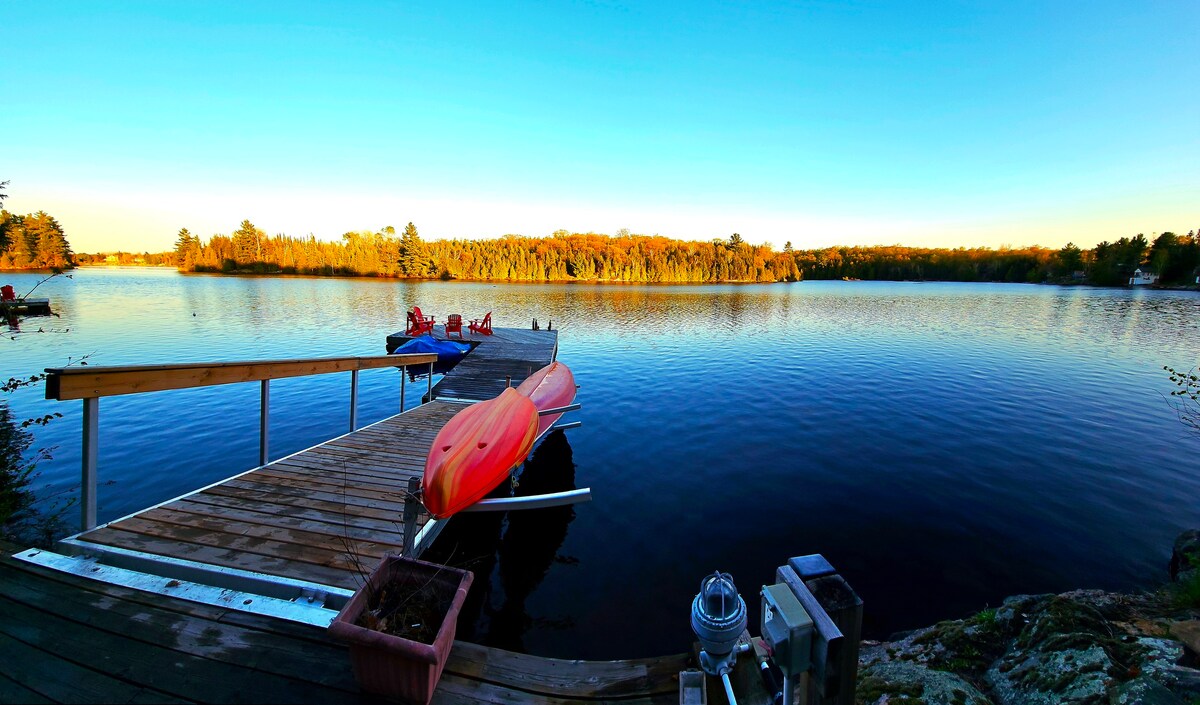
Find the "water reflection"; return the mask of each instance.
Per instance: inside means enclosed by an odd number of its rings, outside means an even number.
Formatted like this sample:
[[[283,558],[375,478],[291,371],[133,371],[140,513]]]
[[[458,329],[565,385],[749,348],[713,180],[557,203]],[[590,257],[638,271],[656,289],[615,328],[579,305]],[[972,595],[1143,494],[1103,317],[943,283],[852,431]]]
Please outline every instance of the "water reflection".
[[[494,325],[527,327],[534,316],[560,330],[560,357],[575,373],[584,407],[560,468],[547,473],[552,490],[570,486],[571,473],[596,491],[594,502],[568,510],[462,516],[450,524],[458,560],[476,560],[480,579],[461,633],[541,654],[572,658],[630,658],[685,650],[693,639],[684,616],[698,578],[718,567],[745,581],[767,580],[784,556],[821,551],[838,566],[868,604],[867,629],[873,637],[973,612],[1010,594],[1089,587],[1146,588],[1159,580],[1174,534],[1196,524],[1198,438],[1186,437],[1162,395],[1170,389],[1161,366],[1192,367],[1200,346],[1200,295],[1195,293],[1000,284],[833,282],[733,286],[555,285],[193,276],[158,270],[84,270],[44,285],[69,335],[24,333],[4,342],[1,360],[8,376],[26,376],[89,352],[95,365],[382,354],[386,336],[404,330],[404,312],[415,304],[440,321],[453,312],[471,320],[492,310]],[[251,384],[106,398],[101,416],[100,477],[118,484],[100,491],[100,519],[109,520],[248,469],[256,463],[259,387]],[[345,432],[349,416],[349,374],[280,380],[271,387],[271,452],[276,458]],[[57,446],[54,459],[39,465],[41,492],[78,484],[80,405],[48,402],[39,387],[9,397],[18,418],[62,412],[66,417],[38,430],[38,445]],[[362,372],[358,401],[360,426],[397,413],[400,373],[389,369]],[[423,378],[407,386],[406,403],[415,407],[426,388]],[[37,275],[6,275],[19,290],[33,285]],[[518,491],[543,491],[531,468]],[[713,516],[735,516],[736,525],[713,531]],[[547,439],[536,461],[566,441]]]
[[[522,652],[527,651],[523,638],[531,628],[550,629],[571,627],[570,616],[541,617],[528,614],[527,601],[555,565],[575,565],[579,560],[558,554],[576,513],[572,505],[504,513],[466,513],[454,517],[425,556],[430,560],[443,561],[474,571],[475,580],[459,620],[458,638],[486,645]],[[556,431],[547,436],[520,471],[515,491],[508,483],[500,485],[492,496],[528,496],[575,489],[575,465],[571,447],[564,432]]]

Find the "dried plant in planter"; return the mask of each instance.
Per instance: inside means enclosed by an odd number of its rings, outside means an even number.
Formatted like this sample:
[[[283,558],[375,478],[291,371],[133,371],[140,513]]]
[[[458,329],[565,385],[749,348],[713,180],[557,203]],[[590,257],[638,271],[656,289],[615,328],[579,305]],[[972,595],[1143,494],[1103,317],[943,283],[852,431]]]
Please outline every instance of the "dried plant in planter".
[[[328,627],[332,636],[348,645],[355,676],[363,690],[411,702],[429,703],[453,645],[457,619],[473,578],[471,572],[389,554]]]
[[[368,595],[367,608],[355,622],[358,626],[415,641],[432,644],[456,594],[453,589],[447,591],[445,583],[432,579],[415,588],[408,580],[397,578],[386,583]]]

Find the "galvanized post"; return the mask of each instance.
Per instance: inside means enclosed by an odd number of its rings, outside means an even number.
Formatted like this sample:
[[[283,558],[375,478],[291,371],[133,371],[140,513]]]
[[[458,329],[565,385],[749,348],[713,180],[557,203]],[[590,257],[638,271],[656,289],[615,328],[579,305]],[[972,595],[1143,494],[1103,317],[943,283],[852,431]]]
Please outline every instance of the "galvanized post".
[[[426,397],[426,401],[433,402],[433,386],[434,362],[429,362],[428,390]]]
[[[260,444],[259,461],[261,467],[268,463],[269,450],[269,380],[265,379],[261,381],[260,402]]]
[[[420,504],[417,495],[421,487],[421,478],[413,476],[409,478],[403,513],[404,527],[404,535],[403,556],[415,557],[415,548],[414,544],[416,533],[416,524],[419,513]]]
[[[352,370],[350,401],[350,432],[356,431],[357,421],[357,406],[358,384],[358,370]]]
[[[406,378],[407,374],[405,365],[399,368],[401,374],[400,397],[400,412],[403,413],[405,409],[405,396]]]
[[[96,526],[97,520],[97,474],[99,397],[83,398],[82,454],[81,503],[81,531],[86,531]]]

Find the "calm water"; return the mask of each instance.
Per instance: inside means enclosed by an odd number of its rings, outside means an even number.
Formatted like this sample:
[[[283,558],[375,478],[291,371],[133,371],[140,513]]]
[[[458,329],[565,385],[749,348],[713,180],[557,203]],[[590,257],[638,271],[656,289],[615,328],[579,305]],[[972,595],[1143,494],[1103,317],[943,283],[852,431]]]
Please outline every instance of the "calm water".
[[[455,520],[435,549],[477,570],[477,586],[460,632],[477,641],[549,655],[591,658],[655,655],[689,648],[688,605],[701,577],[716,568],[732,572],[757,617],[756,590],[789,555],[824,552],[865,598],[869,633],[878,635],[972,612],[1017,592],[1149,587],[1163,577],[1173,535],[1200,524],[1200,439],[1187,436],[1163,397],[1171,388],[1160,366],[1190,367],[1200,361],[1200,294],[1008,285],[813,282],[788,285],[687,287],[404,283],[355,280],[187,277],[166,270],[85,270],[43,287],[63,317],[26,322],[69,332],[22,335],[2,342],[3,375],[29,374],[89,352],[93,365],[382,353],[386,334],[403,329],[404,311],[415,303],[434,316],[493,314],[497,326],[527,326],[533,316],[561,327],[560,354],[581,383],[582,428],[546,440],[524,475],[522,493],[574,484],[593,487],[594,502],[571,509]],[[103,399],[100,438],[101,520],[112,519],[251,467],[257,459],[257,384]],[[348,374],[272,383],[272,455],[277,457],[343,433],[348,422]],[[80,403],[46,402],[40,389],[20,392],[11,400],[18,416],[62,411],[66,416],[38,434],[40,443],[59,446],[41,477],[46,488],[68,487],[78,476]],[[398,372],[380,369],[362,374],[360,423],[377,420],[397,411]],[[23,291],[33,275],[0,274]]]

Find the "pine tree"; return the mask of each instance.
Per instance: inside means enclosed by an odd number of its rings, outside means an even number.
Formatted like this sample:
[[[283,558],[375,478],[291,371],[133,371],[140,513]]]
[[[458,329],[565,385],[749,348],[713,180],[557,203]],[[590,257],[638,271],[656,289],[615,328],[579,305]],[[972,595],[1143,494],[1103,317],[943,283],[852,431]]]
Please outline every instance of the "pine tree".
[[[200,248],[200,242],[198,236],[193,236],[187,228],[182,228],[178,234],[175,250],[177,268],[182,271],[194,271],[197,261]]]
[[[409,222],[400,238],[398,262],[400,274],[405,277],[428,277],[430,272],[428,254],[424,244],[421,240],[413,223]]]
[[[251,264],[259,261],[261,257],[261,239],[262,233],[248,220],[243,220],[240,227],[233,234],[233,257],[239,265]]]

